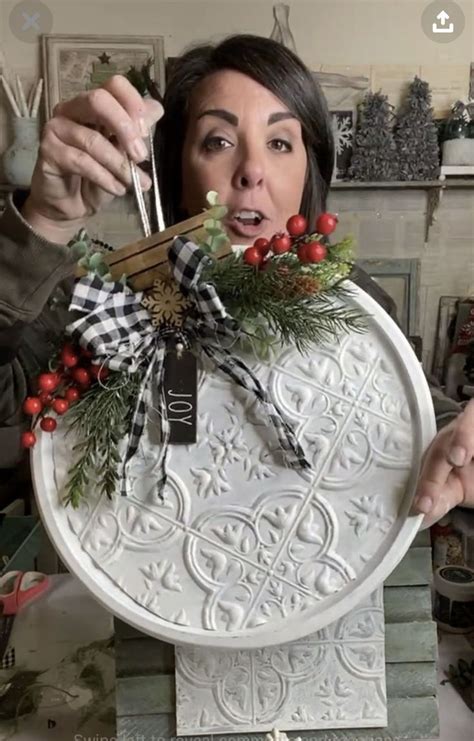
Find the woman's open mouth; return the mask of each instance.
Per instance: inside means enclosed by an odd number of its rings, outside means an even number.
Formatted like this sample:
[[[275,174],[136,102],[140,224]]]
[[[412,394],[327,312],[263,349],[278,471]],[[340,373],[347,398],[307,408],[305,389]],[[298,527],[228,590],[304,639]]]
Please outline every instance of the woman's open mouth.
[[[234,233],[240,237],[246,237],[253,238],[261,234],[266,227],[266,218],[261,211],[242,209],[231,214],[226,218],[225,223]]]

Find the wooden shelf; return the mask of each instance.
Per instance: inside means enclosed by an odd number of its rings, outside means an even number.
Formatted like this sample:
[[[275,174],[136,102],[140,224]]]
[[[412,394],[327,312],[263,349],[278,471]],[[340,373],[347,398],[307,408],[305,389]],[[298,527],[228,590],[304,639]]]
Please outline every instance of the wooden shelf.
[[[331,184],[331,189],[336,190],[348,190],[365,189],[369,190],[382,189],[416,189],[447,188],[474,188],[474,177],[461,177],[450,176],[441,179],[422,181],[372,181],[368,182],[356,181],[333,181]]]
[[[434,223],[436,212],[439,207],[443,193],[448,189],[461,189],[474,188],[474,177],[467,175],[444,175],[442,174],[439,179],[423,181],[375,181],[371,182],[353,181],[332,181],[329,191],[346,190],[421,190],[426,191],[427,205],[425,216],[425,245],[428,244],[430,228]]]
[[[463,177],[449,176],[443,179],[424,181],[372,181],[368,182],[356,181],[333,181],[330,187],[335,190],[368,189],[366,190],[383,189],[409,189],[448,188],[474,188],[474,177]],[[6,183],[0,183],[0,192],[11,192],[17,187]]]

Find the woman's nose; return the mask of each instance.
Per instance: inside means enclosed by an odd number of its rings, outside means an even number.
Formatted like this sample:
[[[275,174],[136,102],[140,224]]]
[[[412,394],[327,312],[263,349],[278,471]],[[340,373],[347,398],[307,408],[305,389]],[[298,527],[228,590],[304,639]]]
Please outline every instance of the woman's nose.
[[[253,153],[252,155],[246,154],[243,156],[235,172],[233,185],[238,189],[246,189],[256,187],[262,183],[264,179],[264,168],[262,160],[257,154]]]

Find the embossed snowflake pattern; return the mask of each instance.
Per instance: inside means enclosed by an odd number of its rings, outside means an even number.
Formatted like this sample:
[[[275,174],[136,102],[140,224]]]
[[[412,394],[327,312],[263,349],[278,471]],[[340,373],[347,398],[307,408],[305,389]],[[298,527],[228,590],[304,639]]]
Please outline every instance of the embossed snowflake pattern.
[[[182,587],[179,581],[179,577],[174,563],[166,560],[151,563],[147,566],[140,569],[145,578],[145,585],[150,591],[154,586],[157,594],[159,594],[163,591],[171,591],[182,592]]]
[[[229,522],[224,525],[211,528],[212,532],[226,545],[231,547],[245,554],[249,553],[251,545],[249,537],[245,535],[245,524],[237,522],[237,523],[233,525]]]
[[[263,480],[271,477],[275,475],[275,472],[271,470],[267,464],[271,459],[271,454],[262,448],[259,455],[245,458],[244,461],[244,470],[247,475],[249,481],[256,479],[259,480]]]
[[[190,471],[194,478],[194,482],[197,487],[197,495],[202,498],[208,498],[212,496],[219,496],[224,493],[229,492],[231,488],[229,484],[224,471],[216,465],[211,467],[199,468],[191,468]]]
[[[181,326],[184,317],[184,313],[191,305],[187,298],[183,295],[176,284],[170,280],[160,277],[155,280],[151,289],[146,294],[140,304],[149,311],[153,326],[158,328],[164,324],[169,324],[175,326]]]
[[[205,448],[208,446],[208,441],[214,434],[214,421],[208,411],[198,415],[198,437],[196,442],[187,446],[188,453],[193,453],[196,449]]]
[[[305,707],[300,704],[292,714],[291,718],[294,722],[305,723],[316,719],[311,715],[310,715]]]
[[[237,400],[225,405],[225,408],[228,413],[233,424],[241,424],[241,417],[242,411],[247,422],[255,426],[260,426],[265,425],[265,421],[260,410],[258,400],[247,393],[245,396],[241,394],[240,390],[236,387],[236,396],[238,396]]]
[[[288,383],[286,385],[286,389],[290,396],[291,401],[294,405],[296,410],[299,414],[302,414],[310,403],[311,399],[314,399],[314,393],[312,389],[299,385]]]
[[[232,429],[225,430],[215,435],[214,440],[210,441],[209,445],[216,465],[221,466],[225,464],[232,464],[241,461],[243,457],[248,453],[248,448],[244,440],[244,436],[241,429],[236,427]]]
[[[353,512],[344,511],[349,520],[350,524],[354,529],[355,533],[359,537],[368,532],[371,527],[375,527],[385,534],[393,523],[393,518],[386,515],[383,510],[383,504],[380,498],[375,495],[371,496],[366,495],[357,500],[355,499],[349,500],[353,504],[357,511]]]

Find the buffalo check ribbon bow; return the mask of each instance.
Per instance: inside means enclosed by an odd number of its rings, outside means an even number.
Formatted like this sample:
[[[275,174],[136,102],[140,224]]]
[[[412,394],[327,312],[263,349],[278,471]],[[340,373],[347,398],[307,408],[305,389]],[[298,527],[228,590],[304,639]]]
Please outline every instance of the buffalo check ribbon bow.
[[[166,467],[169,445],[169,425],[163,387],[165,354],[171,331],[153,326],[150,314],[142,305],[143,292],[134,292],[121,282],[105,282],[97,275],[89,274],[76,283],[69,309],[83,315],[67,326],[66,331],[83,347],[91,352],[97,361],[112,370],[133,373],[145,368],[135,408],[125,455],[120,486],[122,495],[127,495],[127,468],[138,448],[149,410],[152,406],[153,387],[157,388],[161,431],[162,450],[158,464],[158,490],[162,498],[167,479]],[[202,271],[213,260],[193,243],[177,236],[168,254],[172,275],[181,291],[193,304],[194,311],[184,319],[183,326],[172,330],[171,335],[187,347],[193,346],[205,353],[222,372],[257,398],[267,418],[274,428],[289,467],[299,469],[311,468],[292,429],[251,370],[228,349],[239,339],[241,332],[238,322],[228,314],[213,284],[202,279]]]

